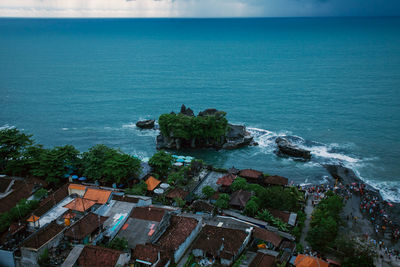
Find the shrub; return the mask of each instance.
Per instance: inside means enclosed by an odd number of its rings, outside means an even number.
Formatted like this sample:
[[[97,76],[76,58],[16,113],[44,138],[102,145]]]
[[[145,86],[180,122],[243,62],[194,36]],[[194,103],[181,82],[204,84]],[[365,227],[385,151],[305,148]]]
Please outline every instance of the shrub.
[[[113,249],[121,251],[124,251],[128,249],[128,242],[125,238],[121,238],[117,237],[112,240],[112,241],[107,244],[107,247]]]
[[[234,181],[231,185],[232,192],[233,191],[237,191],[241,189],[244,190],[246,190],[248,186],[246,179],[239,177],[234,180]]]
[[[210,186],[206,186],[202,188],[202,193],[207,197],[205,198],[210,198],[215,192],[215,190]]]
[[[221,209],[227,209],[229,207],[229,203],[230,197],[228,194],[220,194],[215,204],[215,206],[216,206]]]
[[[160,175],[162,177],[166,176],[171,168],[172,166],[173,156],[163,150],[160,150],[151,157],[148,162],[151,167],[153,167],[154,171]]]
[[[127,194],[136,195],[145,195],[147,191],[147,185],[144,181],[140,181],[139,183],[135,185],[131,188],[125,190],[126,195]]]

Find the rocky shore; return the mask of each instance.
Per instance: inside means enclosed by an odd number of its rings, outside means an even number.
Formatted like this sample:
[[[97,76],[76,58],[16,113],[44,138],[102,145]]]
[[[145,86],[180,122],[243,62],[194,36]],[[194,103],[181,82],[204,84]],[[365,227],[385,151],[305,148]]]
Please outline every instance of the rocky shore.
[[[349,185],[353,184],[364,185],[363,188],[364,192],[372,196],[376,197],[379,203],[388,203],[383,198],[380,192],[360,179],[353,170],[338,164],[326,164],[324,166],[334,179],[343,184],[347,184]],[[390,203],[391,206],[387,206],[385,210],[393,222],[400,225],[400,203]],[[335,181],[332,181],[332,185],[335,185]]]
[[[245,126],[227,123],[226,129],[224,133],[217,137],[197,138],[193,136],[186,138],[176,137],[173,131],[166,133],[160,132],[156,139],[156,149],[164,149],[179,150],[183,148],[199,149],[202,148],[225,149],[235,149],[246,146],[257,145],[250,133],[247,131]],[[207,109],[198,113],[198,117],[202,117],[213,116],[218,118],[221,114],[225,114],[225,112],[214,109]],[[181,109],[178,115],[181,115],[191,117],[195,117],[193,110],[182,105]],[[175,114],[172,111],[171,114]]]

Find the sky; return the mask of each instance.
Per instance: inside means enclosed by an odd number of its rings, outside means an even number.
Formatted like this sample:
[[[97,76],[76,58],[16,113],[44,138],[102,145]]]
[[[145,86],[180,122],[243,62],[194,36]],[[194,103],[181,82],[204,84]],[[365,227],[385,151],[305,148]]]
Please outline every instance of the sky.
[[[311,16],[400,16],[400,0],[0,0],[0,17],[288,17]]]

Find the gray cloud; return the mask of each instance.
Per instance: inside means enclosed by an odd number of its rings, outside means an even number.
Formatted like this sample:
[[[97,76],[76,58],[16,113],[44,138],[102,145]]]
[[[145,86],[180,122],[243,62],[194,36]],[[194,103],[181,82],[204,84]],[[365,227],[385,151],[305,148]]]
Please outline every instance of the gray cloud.
[[[49,17],[243,17],[316,16],[373,16],[400,15],[400,0],[112,0],[0,0],[0,16]]]

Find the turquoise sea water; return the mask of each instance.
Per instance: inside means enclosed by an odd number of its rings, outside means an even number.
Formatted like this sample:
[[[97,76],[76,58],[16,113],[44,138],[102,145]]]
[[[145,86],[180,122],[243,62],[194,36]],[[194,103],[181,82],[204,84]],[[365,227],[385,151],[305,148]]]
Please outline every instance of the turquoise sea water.
[[[400,18],[297,18],[293,19],[133,19],[52,19],[0,19],[0,127],[15,126],[34,135],[37,142],[50,146],[72,144],[82,151],[100,142],[147,159],[155,152],[155,131],[139,131],[133,124],[139,119],[155,118],[163,112],[177,111],[183,102],[197,112],[206,108],[215,108],[227,111],[229,121],[247,124],[261,146],[231,151],[183,151],[222,167],[255,168],[268,173],[284,175],[296,182],[323,182],[327,173],[319,164],[329,162],[340,162],[356,170],[362,178],[384,191],[385,198],[400,201]],[[276,157],[274,139],[277,135],[297,136],[298,144],[312,150],[313,159],[309,164]]]

